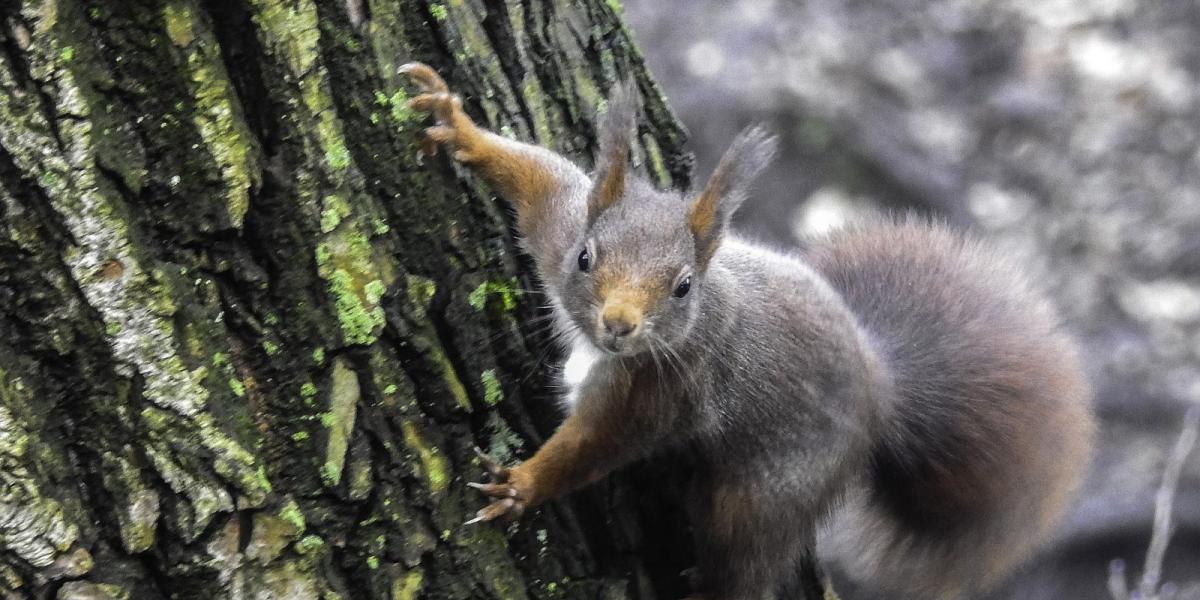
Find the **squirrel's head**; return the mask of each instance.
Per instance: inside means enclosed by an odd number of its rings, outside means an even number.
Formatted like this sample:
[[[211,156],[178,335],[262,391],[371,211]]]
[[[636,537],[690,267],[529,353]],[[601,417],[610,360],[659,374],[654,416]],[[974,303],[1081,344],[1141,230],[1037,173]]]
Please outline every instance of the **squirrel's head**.
[[[614,95],[600,129],[600,150],[588,200],[587,229],[564,259],[560,291],[564,305],[578,327],[597,347],[616,354],[635,354],[668,346],[688,336],[700,311],[709,265],[729,227],[731,217],[746,196],[752,179],[770,160],[776,149],[775,139],[759,127],[747,128],[736,138],[700,192],[661,191],[633,173],[629,158],[637,114],[632,87],[627,85]]]

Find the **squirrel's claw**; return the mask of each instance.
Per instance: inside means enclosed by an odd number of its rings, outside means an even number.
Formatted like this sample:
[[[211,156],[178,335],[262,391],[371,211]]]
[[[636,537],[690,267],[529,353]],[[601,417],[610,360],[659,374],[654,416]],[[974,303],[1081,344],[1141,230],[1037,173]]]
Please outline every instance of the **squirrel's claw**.
[[[445,82],[432,68],[420,63],[409,63],[398,68],[398,72],[409,76],[423,92],[407,101],[406,106],[415,111],[434,115],[438,125],[426,129],[418,148],[418,159],[436,155],[439,145],[444,145],[453,150],[452,157],[460,162],[471,162],[477,154],[474,150],[479,134],[476,126],[462,108],[462,100],[458,95],[451,93]]]
[[[506,498],[496,501],[477,511],[476,516],[463,525],[469,525],[482,522],[486,522],[501,519],[506,522],[512,521],[520,517],[525,508],[525,503],[511,498]]]
[[[444,80],[438,75],[436,71],[424,63],[416,62],[411,62],[400,66],[397,70],[398,73],[407,75],[413,79],[424,92],[449,92],[448,87]]]
[[[495,520],[501,518],[506,521],[512,521],[521,516],[527,505],[526,499],[521,498],[520,492],[510,482],[512,471],[487,455],[477,446],[474,451],[488,473],[492,481],[488,483],[468,482],[468,486],[481,491],[486,495],[497,499],[477,512],[475,517],[464,524],[471,524]]]
[[[510,474],[510,470],[499,463],[488,455],[480,448],[476,446],[473,450],[489,474],[494,479],[493,483],[502,483],[507,482]]]
[[[514,488],[504,483],[498,483],[486,484],[473,482],[469,482],[467,485],[482,492],[483,494],[494,497],[503,498],[513,498],[517,497],[518,493]]]
[[[446,124],[456,123],[456,118],[461,111],[461,100],[457,97],[446,92],[432,93],[422,94],[408,100],[406,106],[415,111],[434,114],[439,123]]]
[[[437,143],[453,143],[456,138],[456,132],[452,127],[441,125],[430,127],[425,129],[426,138]]]

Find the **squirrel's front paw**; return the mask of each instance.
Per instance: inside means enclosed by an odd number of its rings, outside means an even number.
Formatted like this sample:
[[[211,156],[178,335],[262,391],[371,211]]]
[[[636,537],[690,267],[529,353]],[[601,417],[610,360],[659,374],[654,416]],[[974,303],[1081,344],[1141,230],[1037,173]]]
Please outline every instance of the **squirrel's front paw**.
[[[491,482],[486,484],[471,482],[466,485],[479,490],[488,496],[495,498],[489,505],[479,510],[474,518],[466,522],[467,525],[501,518],[505,521],[511,521],[520,517],[533,500],[532,489],[527,477],[517,468],[511,469],[501,465],[476,446],[475,451],[489,474]]]
[[[425,136],[420,147],[420,156],[431,156],[436,155],[439,143],[453,149],[453,157],[461,162],[471,162],[474,157],[472,151],[473,141],[478,137],[479,131],[475,124],[463,110],[461,98],[451,93],[445,81],[430,67],[422,63],[414,62],[400,66],[398,72],[409,76],[418,86],[422,93],[406,102],[408,107],[416,111],[434,114],[438,124],[425,130]]]

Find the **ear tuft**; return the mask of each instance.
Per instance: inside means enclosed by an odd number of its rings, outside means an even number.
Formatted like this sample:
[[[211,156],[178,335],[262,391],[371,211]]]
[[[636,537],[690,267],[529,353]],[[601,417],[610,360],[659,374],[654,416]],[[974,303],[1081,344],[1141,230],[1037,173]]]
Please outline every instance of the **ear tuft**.
[[[693,202],[689,212],[688,222],[696,241],[698,258],[702,264],[707,262],[715,250],[720,237],[733,214],[745,199],[755,177],[770,163],[777,151],[777,138],[761,126],[752,126],[742,131],[734,140],[714,171],[705,187]]]
[[[588,223],[593,222],[600,213],[614,204],[624,195],[629,168],[629,155],[639,110],[639,99],[636,84],[631,78],[626,78],[613,88],[607,104],[607,110],[603,116],[599,130],[600,143],[593,180],[593,186],[588,199]]]

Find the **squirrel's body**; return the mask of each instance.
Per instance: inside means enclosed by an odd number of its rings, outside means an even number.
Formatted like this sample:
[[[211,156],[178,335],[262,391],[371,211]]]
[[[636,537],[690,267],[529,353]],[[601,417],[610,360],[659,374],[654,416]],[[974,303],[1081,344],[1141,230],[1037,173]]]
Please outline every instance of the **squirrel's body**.
[[[611,104],[596,172],[591,178],[558,155],[480,130],[462,112],[459,102],[427,66],[405,67],[429,92],[412,103],[440,117],[429,138],[455,148],[455,157],[481,174],[514,205],[526,248],[534,258],[570,354],[562,367],[568,419],[533,457],[510,470],[488,463],[495,482],[476,486],[496,499],[476,520],[508,516],[590,482],[631,461],[671,448],[691,455],[697,475],[686,496],[697,542],[696,599],[757,600],[767,591],[786,592],[825,515],[844,503],[820,548],[876,595],[949,598],[969,596],[991,587],[1044,540],[1077,485],[1089,454],[1091,427],[1086,388],[1070,342],[1058,330],[1052,309],[999,254],[939,227],[913,219],[862,226],[817,243],[804,255],[788,256],[760,248],[725,233],[730,216],[745,194],[746,184],[772,152],[771,140],[755,130],[739,136],[704,190],[695,196],[655,190],[627,172],[631,107],[619,99]]]

